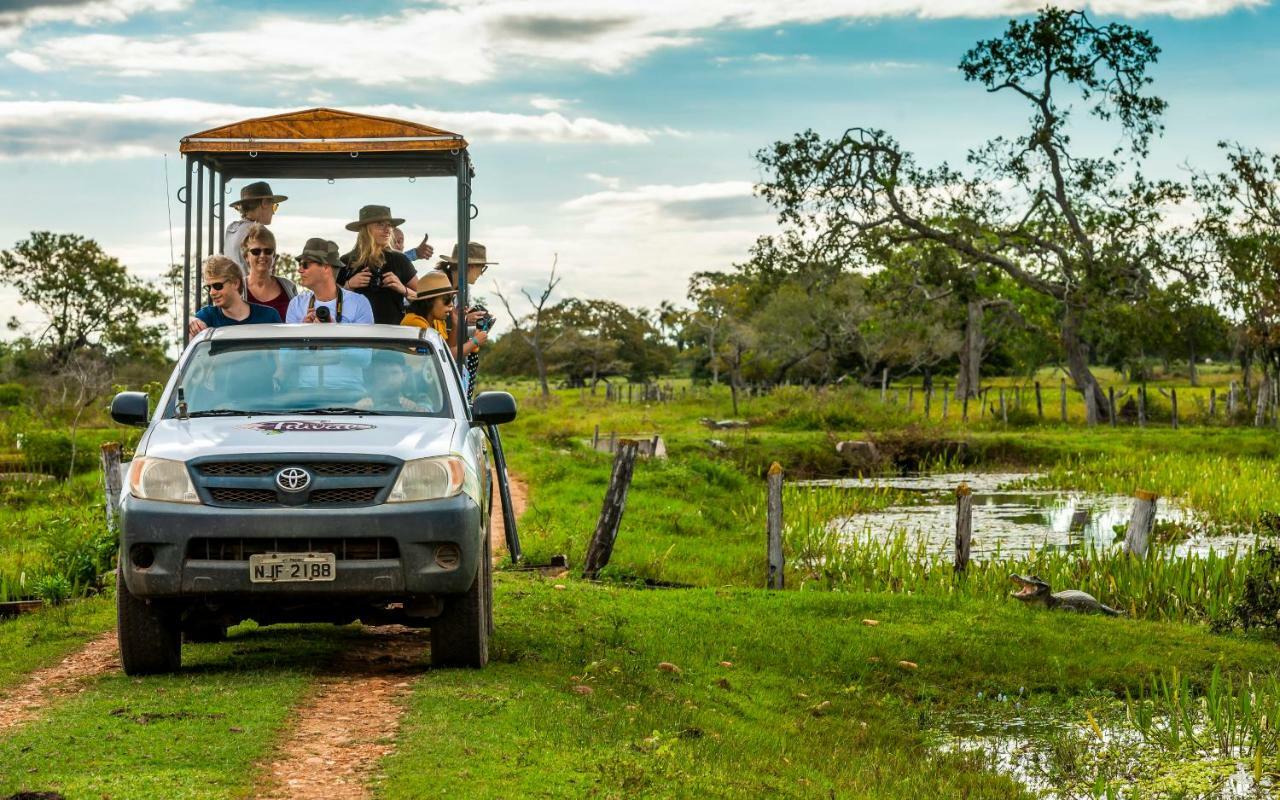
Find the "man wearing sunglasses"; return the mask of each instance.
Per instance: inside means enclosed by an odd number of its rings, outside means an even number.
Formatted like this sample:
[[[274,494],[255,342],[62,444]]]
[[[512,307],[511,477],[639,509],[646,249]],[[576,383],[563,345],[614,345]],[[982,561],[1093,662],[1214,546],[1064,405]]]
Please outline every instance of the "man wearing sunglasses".
[[[215,255],[209,257],[202,266],[203,286],[209,297],[209,304],[199,309],[189,323],[189,332],[192,336],[207,328],[214,328],[233,325],[278,323],[282,321],[278,312],[269,307],[248,303],[242,298],[241,289],[244,281],[241,269],[235,262],[225,256]]]
[[[290,301],[285,320],[289,323],[313,323],[317,322],[374,324],[374,318],[370,303],[362,294],[344,289],[337,284],[336,273],[342,266],[337,243],[319,238],[311,238],[306,243],[302,252],[297,258],[300,284],[310,291],[299,293]]]
[[[242,253],[244,238],[253,224],[270,225],[279,206],[288,197],[274,194],[267,182],[261,181],[246,185],[241,190],[239,200],[230,203],[231,207],[240,211],[241,219],[230,222],[227,226],[225,235],[223,253],[237,263],[243,272],[248,269],[248,265],[244,263]]]

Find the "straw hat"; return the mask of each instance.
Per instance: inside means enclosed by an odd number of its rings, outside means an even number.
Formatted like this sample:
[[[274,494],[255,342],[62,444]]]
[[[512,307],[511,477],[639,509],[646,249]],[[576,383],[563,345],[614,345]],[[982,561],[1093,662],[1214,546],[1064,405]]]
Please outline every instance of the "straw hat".
[[[472,266],[496,264],[499,262],[492,262],[487,260],[487,251],[484,245],[474,241],[470,241],[467,246],[467,255],[468,267]],[[456,265],[459,260],[459,246],[455,244],[449,257],[442,256],[440,260],[445,263]]]
[[[239,200],[231,202],[230,206],[238,209],[244,202],[258,200],[267,200],[273,203],[278,203],[287,200],[286,196],[274,194],[267,182],[261,181],[246,185],[241,190]]]
[[[392,217],[389,207],[378,205],[366,205],[360,209],[358,220],[347,224],[346,229],[354,232],[367,225],[377,222],[390,222],[394,227],[403,224],[405,219]]]
[[[452,294],[456,291],[447,275],[440,271],[434,269],[418,280],[418,288],[415,294],[410,297],[410,301],[426,300],[434,297]]]

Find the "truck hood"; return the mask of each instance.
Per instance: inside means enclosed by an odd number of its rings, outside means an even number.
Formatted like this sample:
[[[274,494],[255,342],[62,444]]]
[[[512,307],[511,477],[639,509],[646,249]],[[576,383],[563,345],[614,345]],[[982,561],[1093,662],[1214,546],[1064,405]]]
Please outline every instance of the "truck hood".
[[[231,454],[312,453],[365,454],[374,453],[408,459],[452,453],[457,422],[447,418],[380,416],[307,416],[202,417],[185,420],[165,419],[155,425],[146,441],[145,452],[147,456],[183,461],[199,456]]]

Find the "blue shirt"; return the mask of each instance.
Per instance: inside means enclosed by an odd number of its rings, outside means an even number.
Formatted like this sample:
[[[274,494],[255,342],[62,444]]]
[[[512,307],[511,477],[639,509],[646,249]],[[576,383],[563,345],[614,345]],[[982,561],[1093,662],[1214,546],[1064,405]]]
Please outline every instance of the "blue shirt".
[[[198,310],[195,316],[211,328],[247,324],[269,324],[282,322],[278,313],[270,307],[249,303],[250,313],[244,320],[236,320],[229,317],[218,307],[213,305],[208,305]]]
[[[374,324],[374,319],[371,306],[365,295],[339,288],[343,302],[341,323],[362,324]],[[301,292],[291,299],[288,307],[285,321],[289,323],[301,323],[307,314],[313,296],[312,292]],[[314,303],[316,308],[325,307],[329,308],[331,320],[336,318],[336,296],[334,300]]]

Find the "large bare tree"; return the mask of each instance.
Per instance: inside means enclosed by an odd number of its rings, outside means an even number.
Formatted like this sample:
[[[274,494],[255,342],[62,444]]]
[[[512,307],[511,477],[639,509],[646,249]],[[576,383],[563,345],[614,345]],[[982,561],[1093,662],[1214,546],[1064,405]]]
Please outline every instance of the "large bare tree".
[[[533,352],[541,389],[541,394],[544,399],[551,396],[547,377],[546,352],[559,338],[559,333],[551,337],[547,329],[547,311],[546,304],[560,281],[556,274],[558,255],[556,253],[547,282],[536,302],[528,290],[520,290],[533,310],[522,319],[515,315],[507,298],[499,288],[496,293],[511,319],[515,331]]]

